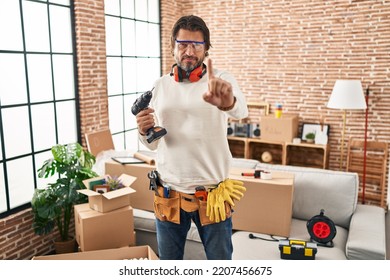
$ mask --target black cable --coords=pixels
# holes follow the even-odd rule
[[[259,239],[267,241],[277,242],[281,240],[288,240],[288,238],[280,239],[275,238],[273,235],[270,235],[271,239],[264,238],[257,236],[255,236],[255,235],[251,233],[247,236],[251,239]]]

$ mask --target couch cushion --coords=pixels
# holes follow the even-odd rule
[[[351,221],[350,231],[346,248],[346,252],[348,259],[361,260],[386,260],[386,240],[385,217],[385,209],[372,205],[365,205],[359,204],[356,209]]]
[[[252,159],[237,158],[233,158],[232,160],[232,164],[231,164],[233,168],[239,168],[252,169],[256,168],[257,164],[261,163],[260,162],[260,161]]]
[[[256,169],[262,169],[283,171],[290,172],[295,174],[294,184],[293,207],[293,217],[298,219],[307,220],[316,215],[320,214],[321,209],[325,210],[325,215],[332,219],[335,224],[348,229],[352,215],[356,208],[358,193],[358,187],[359,181],[357,173],[346,172],[327,170],[314,168],[278,165],[273,165],[261,163],[256,166]]]
[[[271,236],[266,234],[252,233],[255,236],[262,238],[266,240],[256,239],[250,239],[249,236],[250,232],[244,231],[237,231],[232,235],[233,249],[233,260],[276,260],[280,259],[279,242],[271,240],[285,239],[282,237]],[[318,260],[346,260],[345,249],[348,231],[342,227],[336,226],[337,233],[333,241],[333,248],[317,246],[317,253],[315,259]],[[310,236],[306,228],[306,220],[292,219],[290,235],[290,240],[297,240],[310,241]]]

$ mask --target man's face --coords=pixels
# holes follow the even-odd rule
[[[203,35],[201,31],[192,31],[180,29],[177,35],[176,40],[174,51],[174,57],[177,64],[180,68],[188,72],[189,72],[196,68],[202,64],[205,58],[205,53],[206,53]]]

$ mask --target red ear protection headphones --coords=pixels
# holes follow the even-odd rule
[[[190,72],[187,73],[187,72],[179,68],[177,64],[173,64],[171,72],[170,74],[172,77],[173,75],[176,82],[183,82],[183,79],[186,78],[191,82],[196,82],[200,80],[207,71],[205,63]]]

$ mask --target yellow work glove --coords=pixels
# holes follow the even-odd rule
[[[243,197],[243,193],[247,189],[243,186],[243,182],[236,180],[227,179],[222,182],[214,189],[208,191],[207,204],[206,214],[212,222],[213,221],[217,222],[224,221],[226,218],[225,201],[231,205],[231,206],[235,206],[233,199],[239,200]]]
[[[235,199],[239,201],[243,196],[246,189],[243,185],[243,182],[238,180],[226,179],[226,180],[220,183],[218,187],[222,186],[223,192],[222,194],[224,198],[224,200],[228,202],[232,207],[235,206],[233,199]]]
[[[224,202],[219,193],[217,188],[214,189],[208,191],[207,201],[206,216],[208,216],[211,221],[219,222],[222,220],[223,222],[226,218],[226,211]]]

